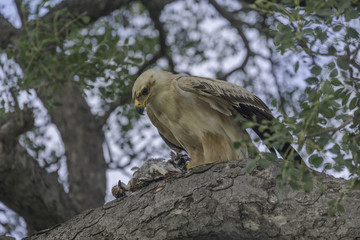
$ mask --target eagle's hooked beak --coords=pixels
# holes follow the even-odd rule
[[[144,110],[144,107],[135,107],[136,111],[141,115],[145,115],[143,114]]]
[[[135,108],[137,112],[141,115],[145,115],[143,114],[145,107],[145,101],[144,103],[140,103],[136,98],[135,101]]]

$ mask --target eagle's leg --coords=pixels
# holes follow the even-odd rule
[[[236,158],[236,154],[232,146],[232,144],[227,141],[223,135],[208,132],[203,135],[202,141],[203,149],[204,153],[205,163],[222,162],[230,161],[235,159]]]
[[[206,164],[206,163],[203,152],[200,150],[194,148],[192,149],[188,149],[188,153],[189,153],[191,159],[187,166],[189,168],[195,167],[201,165]]]

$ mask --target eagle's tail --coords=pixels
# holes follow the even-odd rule
[[[285,142],[281,148],[275,148],[281,155],[284,159],[287,159],[292,158],[297,162],[300,164],[302,163],[303,159],[297,151],[292,147],[290,142]],[[259,137],[263,140],[267,139],[266,138],[265,135],[269,134],[271,136],[275,133],[267,128],[265,131],[261,132],[258,127],[254,127],[253,129]],[[273,142],[269,142],[269,144],[267,144],[268,149],[273,152],[275,152],[273,145]]]

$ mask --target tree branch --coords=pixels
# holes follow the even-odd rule
[[[217,0],[209,0],[209,2],[218,12],[221,16],[222,16],[235,28],[242,39],[245,47],[248,52],[247,53],[248,55],[251,51],[252,52],[247,38],[246,37],[243,31],[242,27],[244,23],[241,21],[234,18],[231,12],[229,12],[220,6],[216,1]]]
[[[148,10],[150,17],[154,23],[155,28],[158,30],[159,36],[159,42],[161,55],[165,57],[168,61],[171,71],[175,73],[175,65],[172,58],[170,53],[168,51],[168,47],[166,41],[166,34],[163,23],[160,20],[161,11],[162,9],[165,5],[166,4],[161,1],[157,1],[153,2],[145,0],[146,1],[142,1],[144,5]],[[173,1],[168,1],[171,2]]]
[[[220,77],[220,79],[227,80],[227,78],[233,74],[234,73],[240,70],[241,70],[245,71],[244,70],[245,67],[248,62],[249,58],[252,56],[254,56],[253,52],[248,52],[245,57],[241,64],[238,66],[234,68],[228,72],[224,74]]]
[[[63,27],[72,20],[68,18],[69,14],[73,16],[81,16],[85,13],[90,19],[89,23],[93,22],[100,18],[109,14],[115,10],[134,1],[132,0],[94,0],[89,2],[88,0],[65,0],[62,1],[41,18],[40,21],[48,21],[52,22],[55,21],[62,22]],[[13,44],[15,37],[20,36],[20,30],[15,28],[0,14],[0,34],[1,38],[0,43],[0,48],[5,49],[9,44]],[[67,14],[61,14],[63,15],[56,14],[56,12],[63,9],[67,9]],[[81,21],[81,19],[78,20]]]
[[[23,217],[27,223],[29,231],[40,230],[66,220],[78,212],[72,204],[70,199],[64,191],[63,187],[58,181],[58,177],[56,173],[49,174],[42,168],[38,164],[26,151],[24,148],[17,143],[18,136],[32,128],[34,123],[33,115],[31,110],[25,109],[22,114],[14,113],[0,120],[0,201],[19,214]],[[21,117],[24,118],[20,121],[16,120]]]
[[[22,4],[23,6],[23,1],[21,0],[14,0],[15,2],[15,6],[16,4],[17,11],[20,17],[22,25],[23,26],[25,25],[28,17],[26,13],[27,12],[22,11],[24,10]]]
[[[337,127],[333,127],[324,129],[320,131],[310,134],[306,135],[305,139],[308,139],[325,134],[331,132],[335,132],[345,127],[354,121],[352,120],[354,119],[349,119],[344,122],[344,123]]]
[[[27,238],[28,239],[72,239],[77,238],[86,239],[90,238],[113,239],[249,239],[296,239],[300,237],[306,239],[314,239],[320,236],[325,239],[338,238],[350,238],[360,235],[359,201],[360,195],[360,190],[345,191],[346,181],[317,173],[323,178],[322,183],[326,190],[322,192],[318,183],[310,194],[293,190],[287,187],[282,191],[283,200],[279,201],[277,197],[280,191],[276,182],[276,177],[281,171],[280,162],[275,162],[273,166],[265,170],[255,169],[250,175],[245,172],[246,161],[233,161],[231,162],[195,168],[191,173],[177,175],[151,184],[129,195],[113,201],[99,208],[85,212],[65,223]],[[345,212],[336,214],[332,217],[328,216],[329,207],[328,202],[337,198],[340,191],[344,191],[345,196],[342,203],[345,208]]]
[[[104,135],[101,128],[98,124],[80,90],[70,82],[63,86],[59,86],[59,89],[55,92],[44,89],[39,89],[37,93],[40,99],[45,103],[51,98],[58,105],[48,109],[53,123],[57,126],[64,144],[68,170],[69,194],[75,205],[81,211],[98,206],[103,204],[105,198],[106,180],[106,164],[103,153],[102,145],[104,141]],[[87,197],[92,194],[91,198]]]

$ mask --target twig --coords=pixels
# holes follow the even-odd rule
[[[246,49],[247,49],[248,53],[248,55],[251,51],[250,46],[248,40],[245,35],[243,31],[242,27],[244,24],[243,22],[239,20],[234,18],[231,12],[229,12],[223,8],[214,0],[209,0],[209,2],[219,13],[222,16],[237,30],[239,34],[242,39]]]
[[[221,79],[225,80],[230,76],[237,71],[242,70],[244,70],[244,68],[246,65],[250,57],[250,56],[254,56],[255,55],[251,52],[247,52],[247,53],[244,59],[240,65],[231,70],[225,74],[221,76]]]
[[[348,119],[348,120],[344,122],[344,123],[337,127],[327,128],[322,130],[315,133],[309,134],[306,136],[305,135],[305,139],[307,139],[318,136],[331,132],[335,132],[345,127],[354,121],[352,120],[354,119]]]

